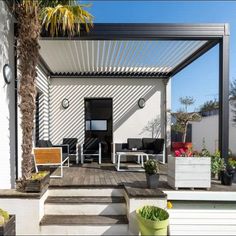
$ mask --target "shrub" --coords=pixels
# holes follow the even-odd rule
[[[217,152],[215,152],[211,158],[211,172],[214,174],[216,174],[225,169],[226,165],[225,167],[224,159],[221,158],[220,153],[218,150]]]
[[[41,171],[37,173],[33,173],[31,179],[32,180],[40,180],[44,178],[49,172],[47,171]]]
[[[9,213],[8,212],[3,210],[3,209],[0,208],[0,225],[2,225],[7,221],[9,220]]]
[[[146,173],[150,175],[157,174],[159,173],[159,165],[157,161],[153,159],[150,159],[144,163],[144,168]]]
[[[165,220],[169,218],[169,215],[167,211],[161,208],[154,206],[145,206],[141,208],[138,212],[144,219],[155,221],[161,221]]]

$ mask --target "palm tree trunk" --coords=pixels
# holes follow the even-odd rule
[[[34,120],[35,106],[36,89],[35,84],[35,80],[37,75],[36,68],[38,62],[39,54],[39,45],[38,41],[40,33],[40,25],[38,17],[38,7],[34,6],[26,8],[23,4],[18,5],[16,10],[18,18],[18,43],[17,47],[19,63],[19,80],[20,84],[19,89],[20,101],[20,105],[19,105],[22,117],[21,128],[22,126],[22,177],[23,181],[30,178],[32,173],[33,165],[32,151],[33,141]]]

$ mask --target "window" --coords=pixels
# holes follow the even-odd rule
[[[107,129],[107,120],[86,120],[86,130],[95,131],[106,131]]]

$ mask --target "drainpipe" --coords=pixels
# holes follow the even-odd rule
[[[163,99],[164,97],[163,103],[164,119],[164,136],[163,134],[164,138],[164,142],[163,155],[163,163],[165,163],[169,160],[167,160],[168,155],[168,151],[167,147],[168,143],[167,136],[167,128],[168,122],[167,118],[168,120],[167,113],[167,86],[170,79],[171,78],[166,78],[168,79],[163,79],[162,81],[164,85],[164,94]]]
[[[14,23],[14,38],[15,36],[14,43],[14,78],[15,76],[14,85],[15,91],[14,96],[15,104],[15,175],[16,181],[18,178],[18,89],[17,72],[17,48],[16,50],[17,44],[16,34],[17,32],[17,25],[18,24]]]

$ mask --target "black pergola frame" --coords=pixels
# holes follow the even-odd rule
[[[207,40],[207,42],[199,49],[173,69],[170,73],[166,74],[163,78],[171,78],[187,66],[216,45],[219,44],[219,150],[223,159],[224,158],[227,163],[228,157],[229,133],[229,105],[228,101],[229,95],[229,38],[230,36],[228,24],[139,24],[135,23],[129,24],[120,23],[114,24],[102,24],[94,24],[94,26],[89,33],[82,33],[73,37],[69,38],[66,36],[60,35],[53,38],[46,33],[48,32],[43,32],[41,36],[41,40],[118,40],[193,40]],[[41,64],[47,71],[49,76],[54,77],[58,76],[69,77],[85,77],[87,76],[78,74],[68,75],[53,75],[47,65],[41,59]],[[88,74],[87,77],[106,77],[117,76],[111,74],[95,75],[97,74]],[[120,75],[126,77],[135,77],[135,75]],[[145,73],[143,76],[148,77]]]

